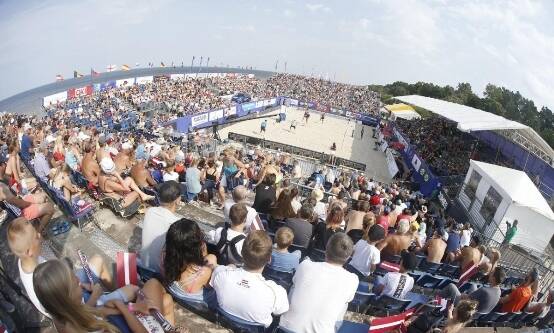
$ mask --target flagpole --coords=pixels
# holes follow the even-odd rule
[[[206,67],[209,67],[209,63],[210,59],[208,56],[207,60]]]
[[[192,59],[190,69],[190,70],[192,74],[192,70],[194,65],[195,56],[193,56]]]
[[[200,59],[199,67],[197,73],[197,77],[198,75],[199,74],[202,67],[203,56],[201,56]]]

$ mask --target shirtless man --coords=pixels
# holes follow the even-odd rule
[[[402,250],[408,249],[414,239],[413,235],[409,232],[410,228],[409,222],[406,220],[401,220],[398,224],[397,233],[388,235],[384,240],[378,243],[376,247],[380,250],[382,255],[390,257],[395,256],[400,254]]]
[[[53,205],[48,202],[48,196],[43,192],[38,192],[34,194],[28,194],[21,199],[13,194],[5,184],[0,182],[0,200],[5,201],[21,209],[23,215],[27,220],[40,219],[40,223],[36,230],[41,234],[55,212]]]
[[[136,162],[133,166],[130,171],[130,175],[138,186],[142,188],[154,187],[157,184],[146,167],[147,163],[146,157],[141,155],[136,155]]]
[[[444,255],[446,248],[447,243],[443,240],[442,236],[444,232],[439,229],[434,231],[433,237],[429,240],[427,242],[423,248],[423,251],[427,252],[427,256],[426,261],[430,263],[435,263],[440,264]]]
[[[9,157],[6,164],[5,175],[4,175],[10,187],[18,192],[24,189],[32,189],[36,187],[37,183],[35,179],[31,177],[27,178],[23,178],[24,174],[20,172],[21,168],[20,164],[19,151],[19,147],[17,141],[13,140],[8,148]]]
[[[126,177],[124,180],[118,173],[114,163],[110,158],[105,158],[100,162],[101,172],[99,178],[99,187],[103,193],[115,199],[122,199],[122,207],[125,208],[132,204],[139,197],[143,202],[154,199],[156,197],[148,195],[141,191],[135,182],[131,177]]]
[[[99,164],[102,159],[103,159],[107,157],[111,159],[110,153],[107,149],[106,143],[107,141],[105,136],[101,135],[98,139],[98,143],[99,149],[97,149],[96,154],[96,159]]]
[[[480,244],[480,240],[478,236],[472,236],[471,243],[470,241],[470,246],[467,246],[457,252],[453,252],[449,254],[449,260],[452,262],[460,262],[460,266],[462,269],[466,267],[471,263],[475,264],[479,264],[481,262],[482,254],[478,248]]]
[[[84,148],[85,154],[82,161],[82,166],[81,166],[84,177],[88,180],[89,184],[94,185],[94,187],[98,187],[98,178],[100,174],[100,167],[96,159],[96,153],[94,145],[89,141]]]
[[[277,181],[279,181],[282,176],[280,172],[274,164],[274,158],[271,156],[267,156],[266,160],[267,162],[266,163],[258,174],[258,181],[255,186],[261,184],[267,174],[275,174],[276,176]]]
[[[118,171],[118,172],[123,173],[129,171],[129,170],[133,165],[131,155],[131,151],[133,147],[130,142],[126,142],[122,144],[121,148],[122,148],[117,155],[113,159],[115,164]]]
[[[357,202],[356,209],[349,212],[345,219],[347,226],[346,233],[353,229],[358,229],[363,230],[363,219],[367,212],[369,208],[369,202],[364,200]]]

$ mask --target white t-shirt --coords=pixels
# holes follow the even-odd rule
[[[213,271],[210,284],[216,292],[219,306],[226,312],[242,319],[249,321],[263,324],[267,327],[273,322],[272,314],[279,315],[287,311],[289,307],[286,290],[271,280],[267,280],[259,273],[252,273],[240,268],[220,265]]]
[[[247,206],[247,214],[244,232],[247,233],[253,230],[264,230],[263,226],[257,212],[254,208]],[[227,199],[224,204],[224,210],[223,208],[224,218],[225,223],[232,223],[229,216],[231,207],[236,203],[231,199]]]
[[[407,293],[413,288],[414,282],[413,278],[407,274],[402,274],[398,272],[390,272],[384,275],[384,288],[381,295],[386,295],[400,299],[404,299]],[[403,285],[399,285],[402,279],[404,281]]]
[[[166,234],[170,226],[176,221],[183,217],[174,213],[163,207],[152,207],[147,210],[144,219],[142,230],[142,247],[140,253],[141,266],[160,273],[161,263],[161,255],[165,242]]]
[[[209,231],[206,237],[206,241],[212,244],[216,244],[220,241],[221,237],[221,233],[223,229],[224,228],[220,227],[218,229],[212,230]],[[230,228],[229,228],[227,232],[227,240],[230,241],[237,236],[244,234],[236,231]],[[236,243],[236,248],[238,253],[241,254],[242,247],[244,242],[244,239]]]
[[[21,261],[22,260],[18,259],[18,264],[20,277],[24,288],[29,298],[35,307],[44,315],[49,318],[52,318],[47,312],[38,299],[34,290],[33,279],[33,272],[29,273],[24,271],[21,265]],[[46,261],[46,259],[40,256],[38,258],[38,263],[40,264]]]
[[[326,204],[320,201],[316,203],[316,204],[314,207],[314,212],[317,216],[319,219],[326,220]]]
[[[293,285],[289,293],[290,299],[290,310],[280,317],[280,326],[297,333],[315,332],[320,333],[334,333],[336,328],[343,319],[348,304],[353,298],[358,286],[359,280],[356,275],[347,271],[341,267],[324,262],[313,262],[306,258],[298,267],[293,278]]]
[[[467,230],[463,229],[465,230],[462,230],[460,240],[460,247],[462,248],[470,245],[470,243],[472,231],[471,229]]]
[[[164,182],[171,181],[177,181],[178,183],[179,175],[178,173],[173,171],[174,172],[167,172],[163,174],[163,180]]]
[[[295,198],[294,197],[291,201],[291,205],[293,209],[294,213],[298,213],[298,211],[302,206],[302,204]]]
[[[380,263],[380,252],[375,246],[368,243],[362,239],[356,243],[354,247],[354,251],[350,265],[357,269],[360,272],[367,276],[371,275],[370,268],[372,264],[376,265]]]

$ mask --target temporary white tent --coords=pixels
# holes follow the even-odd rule
[[[441,100],[417,95],[410,95],[406,96],[397,96],[396,99],[408,104],[425,109],[457,123],[458,129],[465,132],[490,130],[499,131],[508,131],[511,139],[525,146],[529,145],[533,152],[548,162],[548,156],[552,162],[554,159],[554,151],[543,138],[538,135],[533,129],[525,125],[485,111],[463,105]]]
[[[531,179],[522,171],[477,161],[470,160],[470,166],[464,182],[464,186],[458,197],[459,202],[466,208],[475,226],[485,235],[499,242],[503,240],[507,227],[505,221],[512,222],[518,219],[518,230],[511,244],[518,244],[541,253],[546,249],[554,232],[554,213]]]

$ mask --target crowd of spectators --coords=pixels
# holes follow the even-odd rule
[[[173,80],[165,79],[133,85],[128,84],[95,93],[91,96],[79,96],[58,104],[53,104],[45,108],[52,114],[61,110],[70,111],[78,116],[85,115],[95,120],[103,118],[108,112],[116,118],[121,114],[134,109],[146,110],[153,106],[160,106],[169,111],[167,116],[174,117],[178,115],[193,115],[197,113],[220,108],[229,107],[235,103],[230,100],[233,95],[240,92],[249,96],[254,100],[273,97],[282,95],[298,99],[305,102],[312,102],[343,110],[363,113],[378,114],[380,106],[380,99],[378,94],[363,86],[357,86],[296,75],[286,74],[277,74],[265,80],[252,76],[235,74],[222,77],[190,78]]]
[[[116,332],[120,328],[142,333],[145,326],[155,325],[149,317],[152,309],[159,311],[171,324],[175,324],[174,302],[203,302],[212,311],[268,328],[278,326],[293,332],[334,332],[341,324],[348,307],[358,292],[373,293],[373,297],[408,298],[416,289],[415,270],[428,270],[448,263],[461,271],[473,266],[478,272],[464,291],[450,283],[437,293],[454,304],[443,313],[446,320],[442,330],[450,333],[459,331],[477,313],[531,311],[538,317],[547,317],[553,298],[550,294],[545,302],[538,299],[539,274],[532,270],[515,289],[502,296],[501,287],[507,272],[499,265],[500,251],[485,247],[470,225],[462,225],[438,211],[421,195],[396,184],[384,184],[367,177],[361,172],[341,172],[324,166],[312,175],[304,175],[289,154],[272,154],[257,148],[245,150],[228,147],[220,153],[184,152],[165,138],[138,135],[134,132],[100,132],[93,126],[73,124],[71,118],[56,114],[43,119],[10,115],[1,115],[0,199],[23,210],[21,216],[11,221],[7,231],[9,247],[16,257],[23,287],[36,308],[62,332]],[[138,270],[143,277],[152,277],[143,285],[117,288],[104,260],[98,256],[91,257],[92,284],[86,271],[74,269],[68,260],[45,260],[41,255],[41,242],[46,230],[62,230],[64,225],[52,225],[53,206],[37,183],[39,179],[59,191],[65,200],[77,204],[92,197],[111,198],[116,204],[113,209],[125,209],[137,201],[145,208]],[[204,234],[198,223],[177,214],[184,201],[202,207],[201,201],[222,208],[225,224]],[[417,130],[406,127],[416,144],[443,147],[437,158],[445,159],[450,146],[440,136],[453,134],[447,126],[437,123],[430,143]],[[114,90],[105,96],[84,97],[83,111],[106,106],[118,114],[125,92]],[[289,285],[271,277],[269,270],[290,274]],[[86,180],[86,194],[72,180],[79,174]],[[399,268],[384,272],[381,263],[397,263]],[[408,328],[419,321],[416,316],[407,322]],[[33,170],[24,171],[23,161]],[[344,92],[349,88],[335,88]]]

